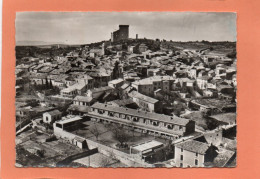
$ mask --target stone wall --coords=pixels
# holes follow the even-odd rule
[[[146,163],[138,158],[137,158],[130,154],[125,153],[116,149],[110,147],[93,141],[88,139],[85,139],[87,143],[88,148],[91,150],[97,148],[99,153],[100,153],[118,160],[123,163],[131,167],[154,167],[154,165]],[[73,140],[76,136],[82,138],[82,137],[71,133],[63,130],[56,130],[55,133],[56,136],[60,138],[66,139],[72,144],[73,144]]]

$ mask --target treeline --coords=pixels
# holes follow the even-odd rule
[[[77,47],[73,46],[68,46],[60,48],[42,48],[35,46],[16,46],[15,49],[16,55],[16,59],[21,59],[25,57],[33,57],[37,58],[44,57],[48,57],[52,58],[59,55],[60,57],[60,55],[64,56],[68,53],[72,51],[77,49]]]

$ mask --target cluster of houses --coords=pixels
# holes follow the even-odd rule
[[[41,114],[45,124],[54,125],[54,133],[61,135],[63,134],[58,132],[65,129],[83,116],[93,121],[115,123],[133,128],[140,132],[171,140],[174,147],[174,165],[178,167],[195,167],[212,166],[217,163],[221,166],[225,166],[235,159],[236,147],[228,148],[235,140],[236,136],[224,137],[224,130],[230,130],[236,127],[236,91],[237,87],[236,76],[236,59],[232,59],[219,55],[212,55],[204,51],[196,51],[187,49],[176,52],[169,49],[156,51],[150,50],[148,44],[135,42],[124,49],[117,44],[105,42],[98,47],[79,47],[67,54],[49,58],[29,58],[27,62],[16,66],[16,89],[21,93],[17,96],[24,94],[23,90],[27,84],[31,87],[45,85],[58,89],[58,94],[51,94],[47,95],[42,91],[37,92],[40,102],[39,106],[47,108]],[[193,118],[185,118],[185,114],[192,114],[196,112],[201,112],[207,120],[214,120],[219,122],[216,130],[202,130]],[[33,107],[26,105],[17,105],[17,116],[26,116],[25,112],[33,114]],[[50,107],[50,103],[58,102],[63,101],[68,104],[66,109],[57,109],[58,105]],[[143,147],[131,146],[130,154],[136,155]],[[71,117],[71,119],[61,120],[64,114],[81,117]],[[150,144],[155,148],[163,144],[154,141]],[[119,31],[112,34],[114,41],[119,41],[117,35]],[[28,83],[21,83],[25,78],[29,79]],[[148,141],[142,144],[148,151],[147,145]],[[216,160],[222,155],[221,163]],[[123,30],[129,26],[122,26]]]

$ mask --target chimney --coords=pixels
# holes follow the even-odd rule
[[[138,34],[136,34],[136,39],[138,39]]]

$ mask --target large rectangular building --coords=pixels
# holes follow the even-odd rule
[[[178,139],[179,137],[193,133],[195,130],[195,122],[184,118],[180,118],[176,116],[169,116],[155,113],[140,111],[128,108],[118,107],[101,103],[96,103],[91,106],[91,111],[87,115],[93,120],[101,122],[106,121],[104,122],[115,123],[120,124],[129,127],[133,127],[145,133],[153,134],[159,136],[171,139]]]

